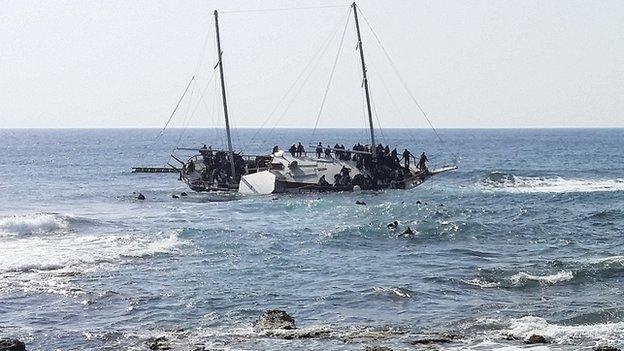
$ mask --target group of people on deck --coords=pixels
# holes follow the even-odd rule
[[[410,173],[411,158],[417,158],[406,148],[400,156],[396,148],[391,150],[389,146],[380,144],[372,150],[369,145],[355,144],[350,151],[341,144],[335,144],[333,147],[325,146],[320,141],[315,149],[317,159],[326,158],[334,158],[344,161],[354,161],[358,170],[367,170],[372,177],[369,181],[376,179],[383,183],[402,182]],[[346,168],[334,176],[334,185],[354,185],[357,183],[366,183],[367,179],[351,179],[349,173],[350,169]],[[306,153],[303,146],[300,141],[298,144],[293,144],[288,151],[293,157],[303,157]],[[423,171],[427,170],[426,163],[429,161],[424,151],[419,157],[417,165],[418,170]],[[319,179],[318,185],[326,186],[330,184],[324,176]],[[277,152],[279,149],[276,145],[273,149],[273,153]],[[359,174],[355,176],[365,177]]]
[[[335,158],[346,161],[352,160],[357,162],[357,169],[366,169],[370,167],[372,160],[372,153],[369,145],[363,145],[359,143],[353,145],[351,150],[346,149],[344,145],[340,144],[335,144],[333,148],[329,146],[324,147],[320,141],[315,149],[317,158],[331,158],[333,153]],[[384,146],[380,143],[375,149],[378,163],[384,164],[393,168],[399,168],[402,160],[403,162],[403,168],[408,171],[410,164],[410,159],[414,156],[409,150],[405,149],[402,154],[402,159],[399,159],[397,149],[390,150],[388,145]],[[297,144],[292,144],[288,151],[293,157],[303,157],[306,153],[304,146],[300,142]],[[419,170],[425,170],[428,160],[424,151],[421,155],[417,166]],[[275,153],[280,149],[276,145],[271,152]]]

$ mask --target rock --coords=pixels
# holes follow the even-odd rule
[[[425,338],[412,341],[412,344],[417,345],[440,344],[438,343],[450,343],[453,341],[452,338],[440,337],[433,337],[431,338]]]
[[[166,337],[158,337],[148,341],[148,346],[150,350],[169,350],[171,349],[168,343],[168,341]]]
[[[189,195],[185,192],[183,192],[179,195],[182,196],[184,197]]]
[[[16,339],[0,339],[0,351],[26,351],[25,344],[22,342]]]
[[[621,351],[621,349],[611,346],[603,345],[605,346],[598,346],[593,348],[593,351]]]
[[[174,195],[173,193],[172,198],[176,199],[180,197],[179,196],[175,194]]]
[[[364,351],[393,351],[391,348],[383,346],[366,346],[364,349]]]
[[[296,329],[295,320],[289,314],[282,310],[266,310],[253,324],[254,329],[262,331],[269,330],[280,329],[284,329],[289,330]]]
[[[137,200],[144,200],[146,199],[144,195],[141,193],[139,193],[136,197]]]
[[[548,342],[545,337],[541,335],[534,334],[529,337],[529,339],[525,342],[528,344],[537,344],[548,343]]]
[[[366,202],[357,200],[356,203],[356,205],[367,205]]]

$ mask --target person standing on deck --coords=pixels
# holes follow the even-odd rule
[[[274,154],[278,152],[279,151],[279,147],[276,145],[275,145],[272,150],[272,154]]]
[[[302,157],[305,152],[305,150],[302,144],[301,143],[300,141],[297,146],[297,155],[300,157]]]
[[[321,158],[323,151],[323,147],[321,142],[319,142],[316,148],[316,152],[317,158]]]
[[[409,149],[405,149],[402,155],[404,160],[404,166],[406,170],[408,170],[410,165],[410,157],[413,156],[408,150]]]
[[[326,158],[330,158],[331,156],[331,150],[329,146],[331,144],[328,144],[328,145],[325,149],[324,153]]]
[[[295,144],[293,144],[289,149],[289,153],[294,157],[296,156],[297,148]]]
[[[426,168],[426,162],[428,162],[428,159],[425,153],[426,152],[422,152],[418,165],[418,168],[422,171],[424,171]]]

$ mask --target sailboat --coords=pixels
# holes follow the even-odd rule
[[[347,191],[393,189],[411,189],[421,184],[434,175],[457,169],[456,164],[431,170],[427,168],[422,157],[419,162],[407,162],[400,164],[396,152],[390,153],[388,148],[376,143],[365,58],[359,23],[357,6],[355,2],[351,6],[353,10],[359,50],[368,121],[370,133],[370,144],[357,146],[351,149],[311,145],[317,151],[313,157],[294,149],[287,151],[276,149],[269,155],[245,155],[234,151],[232,144],[224,75],[223,59],[220,40],[218,11],[214,11],[217,51],[223,109],[227,142],[227,150],[214,150],[208,147],[199,148],[199,154],[189,158],[180,171],[180,177],[191,189],[198,192],[209,191],[236,191],[242,194],[259,195],[288,192],[329,191]]]

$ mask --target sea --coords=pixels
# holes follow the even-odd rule
[[[263,196],[191,192],[175,173],[137,174],[130,171],[134,166],[180,166],[171,154],[184,161],[197,152],[173,149],[224,146],[222,129],[2,129],[0,137],[0,338],[18,338],[31,350],[358,350],[380,346],[396,350],[587,350],[607,346],[624,349],[624,129],[382,129],[376,135],[382,143],[417,154],[427,152],[430,168],[457,163],[458,170],[437,175],[415,189],[337,193],[282,194]],[[275,144],[284,150],[296,142],[351,145],[369,141],[367,131],[352,129],[234,129],[234,148],[250,154],[268,154]],[[255,330],[252,323],[266,310],[282,309],[294,317],[298,329],[273,332]],[[545,344],[527,344],[532,335],[543,336]],[[395,220],[400,224],[395,231],[386,226]],[[409,226],[414,235],[400,235]],[[140,193],[147,197],[143,202],[135,198]]]

